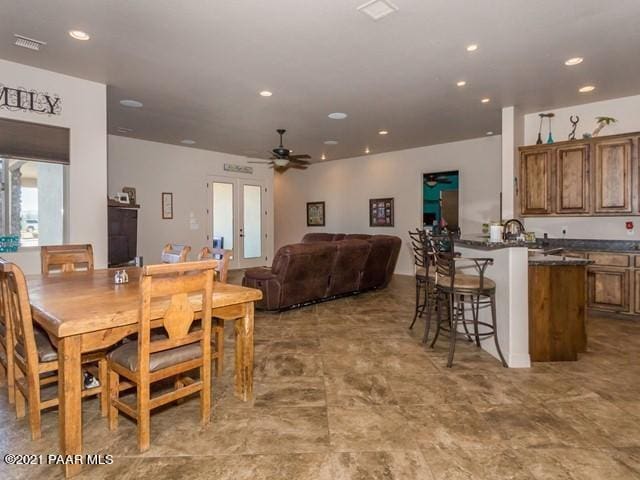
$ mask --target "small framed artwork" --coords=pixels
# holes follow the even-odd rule
[[[319,202],[307,202],[307,226],[325,226],[325,201]]]
[[[133,187],[123,187],[122,191],[123,193],[127,193],[129,197],[129,203],[132,207],[136,205],[136,189]]]
[[[370,227],[394,227],[394,198],[383,198],[379,199],[369,199],[369,219]]]
[[[169,192],[162,192],[162,219],[173,219],[173,194]]]

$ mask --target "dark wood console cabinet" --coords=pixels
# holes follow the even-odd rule
[[[112,206],[108,206],[108,261],[109,267],[113,267],[125,264],[135,259],[137,255],[137,238],[138,212],[137,208],[130,207]]]

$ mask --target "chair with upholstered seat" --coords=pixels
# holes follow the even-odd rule
[[[161,262],[170,264],[175,263],[183,263],[187,261],[187,258],[191,250],[191,247],[186,245],[172,244],[166,244],[162,251],[161,258]]]
[[[216,376],[222,376],[224,365],[224,324],[225,320],[230,321],[236,320],[243,317],[243,313],[235,313],[233,308],[222,311],[213,320],[212,333],[214,346],[216,354],[214,357]],[[219,248],[215,248],[203,247],[198,255],[198,260],[214,259],[218,261],[216,280],[222,283],[227,283],[228,269],[232,251]],[[224,315],[226,311],[229,315]]]
[[[25,398],[28,404],[30,429],[33,440],[41,437],[41,410],[58,405],[58,396],[43,400],[41,396],[41,387],[58,382],[58,352],[51,342],[46,332],[33,323],[26,282],[23,271],[16,265],[0,258],[0,279],[7,304],[6,310],[11,322],[14,345],[14,366],[15,376],[14,381],[16,414],[20,418],[25,416]],[[107,391],[106,361],[102,352],[83,355],[83,364],[98,364],[98,376],[101,386],[83,389],[82,397],[101,394],[101,409],[104,417],[107,412]]]
[[[117,427],[119,410],[134,419],[138,426],[138,446],[140,451],[148,450],[150,443],[150,411],[156,408],[196,393],[200,393],[200,412],[202,425],[209,423],[211,407],[211,321],[196,322],[203,315],[211,315],[214,272],[218,264],[214,260],[166,265],[151,265],[143,268],[140,283],[140,307],[138,317],[138,340],[123,344],[108,355],[109,382],[109,424],[111,431]],[[133,405],[119,398],[120,376],[136,386],[136,403]],[[175,389],[151,397],[151,384],[168,378],[174,378]],[[197,315],[192,306],[195,300],[202,306],[202,315]],[[199,369],[199,379],[192,379],[184,374]]]
[[[437,329],[430,348],[433,348],[442,329],[449,332],[449,351],[447,367],[452,367],[456,342],[459,333],[458,326],[463,325],[467,339],[474,340],[479,348],[481,339],[494,338],[496,349],[503,366],[507,366],[501,351],[498,339],[496,317],[496,304],[495,300],[496,288],[495,282],[485,276],[486,268],[494,262],[492,258],[468,258],[456,256],[452,248],[448,251],[436,249],[435,256],[435,285],[436,293]],[[481,308],[491,308],[491,323],[484,322],[479,320],[479,312]],[[467,306],[471,313],[471,319],[464,318]],[[447,319],[443,319],[442,312],[446,303]],[[473,331],[469,332],[468,326],[473,326]],[[467,273],[471,269],[473,274]],[[450,240],[452,246],[454,240]]]
[[[65,245],[41,246],[41,270],[43,274],[58,272],[65,273],[80,270],[94,270],[94,261],[92,245],[88,244],[80,245]]]

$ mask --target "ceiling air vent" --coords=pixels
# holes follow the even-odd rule
[[[15,41],[15,45],[21,47],[26,48],[32,50],[39,51],[41,46],[46,45],[46,42],[41,41],[20,35],[14,33]]]
[[[398,10],[399,8],[389,0],[371,0],[362,5],[356,9],[366,14],[374,20],[376,21]]]

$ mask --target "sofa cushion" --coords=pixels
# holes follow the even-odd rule
[[[343,239],[345,235],[340,233],[336,234],[332,233],[320,232],[312,232],[304,235],[302,239],[302,243],[324,242],[337,241]]]

